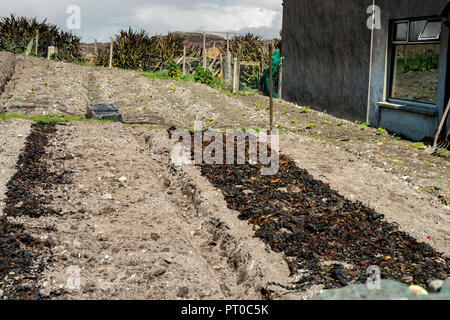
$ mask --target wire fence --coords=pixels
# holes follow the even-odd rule
[[[214,76],[219,78],[231,89],[235,92],[239,90],[259,90],[264,70],[268,67],[261,62],[249,61],[238,61],[236,54],[231,53],[227,56],[220,55],[213,58],[206,58],[206,68],[210,70]],[[24,54],[70,62],[80,59],[81,58],[72,52],[77,52],[79,43],[71,41],[63,48],[59,47],[56,39],[43,38],[35,37],[22,37],[15,39],[4,39],[0,38],[0,49],[19,54]],[[174,59],[176,63],[179,67],[183,75],[191,75],[195,73],[199,66],[205,66],[205,60],[201,58],[186,56],[179,56]],[[168,61],[158,58],[151,58],[142,63],[142,70],[151,72],[166,71],[168,66]],[[282,65],[274,72],[273,83],[274,92],[281,96],[282,86]],[[110,56],[108,47],[105,59],[108,60]],[[103,66],[108,66],[109,62],[104,60]],[[57,51],[49,51],[49,47],[53,47]],[[36,47],[36,39],[38,43]]]

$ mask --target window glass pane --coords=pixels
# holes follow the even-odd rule
[[[411,21],[410,24],[410,41],[418,41],[420,35],[427,22],[427,20],[421,20],[417,21]]]
[[[434,40],[439,39],[439,38],[441,31],[441,21],[434,21],[432,22],[428,22],[420,35],[419,40]]]
[[[394,33],[395,37],[395,41],[407,41],[408,27],[408,22],[401,22],[403,23],[398,23],[394,24],[394,29],[395,29]]]
[[[394,49],[395,57],[395,62],[393,66],[393,74],[391,90],[391,98],[435,104],[437,92],[438,75],[440,44],[415,44],[413,45],[396,45]]]

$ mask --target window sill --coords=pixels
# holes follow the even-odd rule
[[[392,102],[379,102],[376,104],[380,107],[390,109],[415,113],[431,116],[437,116],[438,112],[437,111],[437,107],[433,105],[429,105],[417,103],[417,104],[413,102],[409,103],[405,102],[406,103],[400,102],[396,103]]]

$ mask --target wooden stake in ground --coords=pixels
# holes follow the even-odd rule
[[[233,85],[232,92],[236,94],[239,88],[239,80],[238,63],[238,59],[236,54],[233,58],[234,62],[233,73]]]
[[[227,76],[227,80],[229,80],[231,72],[231,59],[230,46],[229,41],[230,41],[229,37],[229,33],[226,34],[227,48],[226,56],[227,62],[227,73],[226,78]]]
[[[206,71],[207,65],[207,60],[206,43],[206,32],[203,32],[203,67]]]
[[[281,59],[279,74],[279,99],[282,100],[282,93],[283,77],[283,71],[284,59],[282,56]]]
[[[35,55],[37,58],[38,54],[39,38],[39,31],[37,28],[36,32],[36,36],[35,51]]]
[[[223,58],[221,52],[219,56],[220,58],[220,78],[222,82],[224,81],[223,66]]]
[[[95,39],[94,44],[94,55],[97,56],[98,52],[98,46],[97,39]]]
[[[112,68],[113,66],[113,40],[111,37],[110,48],[110,55],[109,64],[109,68]]]
[[[269,63],[270,83],[270,127],[270,131],[272,131],[273,127],[273,74],[272,55],[272,44],[269,44]]]
[[[182,65],[183,71],[182,69],[183,75],[186,75],[186,46],[184,43],[183,50],[183,67]]]

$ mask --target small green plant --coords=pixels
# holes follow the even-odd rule
[[[327,125],[330,123],[327,121],[322,121],[322,124]]]
[[[296,123],[296,119],[291,119],[291,123],[294,124]]]
[[[48,83],[46,82],[42,85],[44,85],[44,87],[48,87]]]
[[[283,114],[285,115],[289,113],[288,112],[287,110],[283,110],[282,113]]]
[[[341,121],[340,120],[337,124],[337,126],[343,126],[343,122]]]
[[[260,106],[260,102],[256,102],[255,104],[254,102],[254,105],[257,111],[259,111]]]
[[[22,101],[22,98],[18,97],[17,97],[13,99],[13,101],[18,102],[18,101]]]
[[[379,136],[382,136],[384,134],[384,130],[382,128],[378,128],[377,131],[377,133],[375,133]]]
[[[56,53],[54,53],[50,56],[50,60],[55,61],[59,60],[58,59]]]
[[[93,101],[94,99],[95,98],[91,96],[90,95],[89,100]]]
[[[109,93],[111,94],[108,94],[108,98],[112,98],[114,94],[113,93]]]
[[[167,68],[169,77],[172,79],[177,79],[181,77],[181,71],[179,67],[173,59],[171,59],[168,64]]]
[[[311,123],[307,125],[306,128],[307,129],[309,130],[312,129],[316,128],[316,124],[312,123]]]
[[[213,118],[211,117],[209,118],[208,119],[207,117],[206,122],[212,122],[213,120]]]
[[[430,159],[426,159],[425,161],[425,165],[431,167],[436,167],[436,164],[431,161]]]
[[[170,89],[169,87],[169,92],[175,93],[176,91],[176,87],[171,87]]]
[[[150,98],[153,98],[153,94],[151,92],[149,95]]]
[[[309,108],[305,106],[303,106],[300,108],[300,112],[303,113],[308,113],[309,112]]]
[[[360,125],[362,125],[362,122],[358,120],[357,121],[356,119],[355,124]]]
[[[241,116],[246,116],[248,114],[246,113],[241,113]]]

